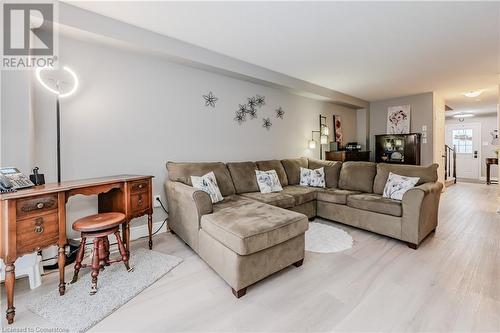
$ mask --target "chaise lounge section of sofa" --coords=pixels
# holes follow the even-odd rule
[[[428,167],[384,164],[377,164],[369,162],[337,162],[300,158],[292,159],[251,162],[211,163],[167,163],[168,177],[166,188],[169,211],[169,228],[182,239],[230,285],[236,298],[243,296],[248,286],[290,265],[301,266],[304,258],[304,235],[308,227],[308,220],[317,216],[370,231],[404,241],[414,250],[436,228],[440,195],[443,185],[437,181],[437,164]],[[405,193],[401,201],[385,198],[381,195],[390,172],[401,175],[420,177],[418,185]],[[191,176],[199,176],[214,172],[224,200],[213,205],[208,194],[191,186]],[[284,191],[272,193],[260,194],[254,170],[276,170]],[[299,186],[301,167],[313,169],[324,167],[326,188]]]

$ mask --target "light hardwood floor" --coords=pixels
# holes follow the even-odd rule
[[[442,196],[439,225],[436,233],[430,236],[416,252],[401,242],[343,225],[338,225],[353,236],[355,243],[353,249],[337,254],[306,253],[304,265],[299,268],[290,267],[249,288],[246,296],[237,301],[223,280],[182,242],[170,233],[156,236],[154,250],[182,257],[185,261],[170,273],[94,327],[93,332],[123,331],[203,332],[207,331],[228,332],[274,332],[378,331],[432,331],[437,332],[460,331],[500,331],[500,217],[497,213],[496,186],[463,183],[450,187]],[[57,286],[57,274],[45,275],[43,286],[34,291],[29,290],[26,279],[20,280],[16,287],[16,328],[53,326],[25,309],[26,300]],[[146,240],[134,241],[133,248],[146,247]]]

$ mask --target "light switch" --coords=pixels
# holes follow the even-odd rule
[[[424,125],[422,127],[422,132],[426,132],[427,131],[427,127],[428,126]]]

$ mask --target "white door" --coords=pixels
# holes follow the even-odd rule
[[[457,178],[478,179],[480,178],[480,163],[481,159],[480,152],[481,124],[479,123],[465,123],[461,124],[446,125],[446,144],[455,149],[457,158],[456,172]]]

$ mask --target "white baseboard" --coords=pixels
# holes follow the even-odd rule
[[[147,223],[142,225],[136,226],[130,226],[130,242],[141,238],[147,237],[149,235],[148,231],[148,227]],[[162,220],[157,222],[153,222],[153,226],[152,231],[153,233],[159,229],[163,222]],[[156,233],[159,234],[167,232],[167,222],[160,230]],[[110,250],[112,252],[117,252],[118,250],[117,245],[111,245]],[[87,255],[93,245],[90,243],[85,246]],[[110,242],[115,244],[114,236],[110,236]],[[76,240],[81,241],[81,237]],[[154,244],[154,239],[153,242]]]
[[[144,225],[135,226],[131,226],[130,229],[130,241],[135,240],[144,237],[148,236],[148,228],[147,224],[142,224]],[[164,221],[159,221],[157,222],[153,222],[153,233],[160,228],[160,227],[163,222]],[[159,230],[157,234],[163,233],[167,232],[167,223],[165,223],[165,225]]]
[[[131,241],[139,239],[148,236],[148,228],[147,224],[142,224],[144,225],[132,226],[130,228],[130,239]],[[48,261],[44,261],[44,265],[52,265],[57,263],[57,246],[52,246],[44,249],[44,259],[53,258]],[[153,222],[153,234],[162,225],[163,221]],[[91,242],[85,246],[85,251],[87,257],[90,253],[93,246]],[[118,252],[118,248],[116,244],[110,246],[110,253]],[[163,233],[167,232],[167,222],[160,230],[159,230],[157,234]],[[112,235],[109,242],[114,243],[117,242]],[[144,240],[147,247],[147,239]],[[76,240],[81,241],[81,238],[77,238]]]
[[[498,178],[496,177],[491,177],[490,179],[493,181],[498,181]],[[482,181],[486,181],[486,177],[480,177],[479,179]]]

